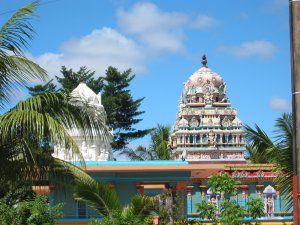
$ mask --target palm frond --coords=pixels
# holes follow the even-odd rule
[[[293,122],[291,113],[284,113],[281,117],[276,120],[275,127],[275,139],[273,142],[264,131],[256,125],[254,130],[248,126],[245,127],[247,134],[248,145],[247,147],[250,155],[250,159],[255,163],[272,163],[276,164],[276,171],[278,175],[275,181],[279,186],[279,191],[280,189],[282,199],[284,199],[284,206],[286,210],[291,209],[293,204],[291,192],[292,192],[293,163],[293,155],[292,151],[293,143]]]
[[[102,215],[112,217],[114,213],[120,211],[121,207],[116,193],[114,190],[110,189],[109,185],[103,182],[97,181],[92,178],[88,175],[84,173],[76,174],[76,184],[74,192],[74,196],[75,200],[82,202],[86,204],[95,210]],[[75,172],[75,174],[77,173],[79,172]]]
[[[278,157],[278,149],[269,136],[257,125],[255,125],[255,129],[251,128],[250,126],[246,125],[245,127],[246,133],[246,137],[247,141],[249,144],[250,148],[252,148],[252,153],[254,153],[254,149],[257,156],[256,158],[260,158],[260,163],[271,163],[275,162]]]
[[[130,159],[130,160],[137,161],[141,161],[145,160],[143,156],[140,151],[135,150],[131,148],[125,148],[120,154],[120,155],[124,155]]]
[[[284,205],[287,210],[291,209],[293,204],[292,195],[291,196],[292,190],[293,164],[293,119],[291,113],[284,113],[281,117],[276,120],[275,126],[276,142],[279,149],[280,149],[277,164],[277,169],[279,175],[276,180],[279,186],[282,198],[284,199],[285,205]]]
[[[147,196],[135,195],[131,200],[130,204],[123,208],[122,212],[122,216],[125,218],[130,217],[133,215],[138,218],[143,219],[151,215],[151,213],[155,211],[158,204],[158,203],[157,199],[153,197]]]
[[[18,55],[23,55],[23,48],[28,46],[28,40],[31,40],[33,37],[34,31],[32,26],[29,20],[36,14],[34,12],[38,4],[38,1],[35,1],[21,8],[14,13],[8,21],[4,24],[0,30],[0,49],[2,50],[11,51]]]
[[[27,86],[28,81],[35,79],[44,80],[47,76],[47,72],[37,64],[27,58],[24,54],[24,49],[28,46],[29,40],[33,39],[34,30],[29,20],[34,16],[34,12],[38,2],[36,1],[20,9],[4,24],[0,30],[0,108],[4,107],[5,103],[8,103],[11,97],[15,95],[16,91],[21,87]]]

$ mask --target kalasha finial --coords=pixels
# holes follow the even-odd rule
[[[205,53],[202,57],[202,67],[207,67],[207,64],[206,66],[207,62],[206,56]]]

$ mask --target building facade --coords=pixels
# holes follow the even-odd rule
[[[170,187],[179,195],[183,218],[189,219],[200,219],[195,205],[202,201],[210,201],[219,206],[223,200],[222,194],[212,193],[207,184],[207,180],[214,174],[226,173],[241,183],[237,188],[237,194],[230,197],[245,208],[250,197],[262,198],[264,205],[265,216],[259,219],[266,224],[289,224],[292,219],[292,213],[283,209],[284,202],[278,188],[274,182],[276,175],[273,165],[261,164],[248,164],[245,158],[245,136],[241,122],[237,115],[237,110],[232,107],[226,92],[226,83],[222,77],[208,68],[206,58],[204,55],[201,68],[189,77],[183,88],[179,103],[179,109],[170,139],[170,145],[172,149],[173,160],[135,161],[109,161],[111,154],[110,146],[104,145],[101,141],[94,143],[86,141],[82,135],[73,135],[77,132],[71,132],[78,144],[86,161],[86,172],[96,179],[106,181],[116,192],[123,206],[127,205],[135,194],[155,196],[165,191],[166,187]],[[55,188],[50,194],[52,203],[65,202],[64,209],[64,217],[60,224],[84,224],[92,218],[100,217],[85,205],[75,201],[71,192],[65,192]],[[100,96],[87,89],[86,85],[81,85],[73,91],[84,100],[98,107],[100,111],[104,111]],[[72,157],[63,155],[58,147],[55,156],[68,160]]]

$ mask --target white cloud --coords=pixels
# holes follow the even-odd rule
[[[119,10],[117,15],[118,23],[123,30],[127,33],[133,34],[146,32],[158,30],[167,30],[180,27],[185,24],[188,20],[187,14],[176,12],[164,12],[160,11],[158,7],[154,4],[150,3],[136,3],[129,11]]]
[[[105,69],[109,66],[114,66],[122,70],[131,68],[137,73],[142,73],[147,70],[146,66],[147,60],[166,54],[173,53],[181,53],[185,51],[185,47],[184,42],[186,38],[185,33],[185,29],[197,28],[198,29],[206,29],[215,25],[215,20],[207,15],[199,15],[193,19],[188,13],[174,12],[165,12],[158,8],[155,4],[142,2],[135,4],[128,10],[119,10],[117,13],[117,20],[120,30],[106,27],[94,30],[90,33],[77,39],[69,40],[65,41],[60,47],[58,52],[47,52],[38,56],[30,56],[49,72],[50,77],[56,75],[60,75],[59,71],[61,66],[65,66],[74,70],[78,70],[80,66],[85,66],[92,70],[96,70],[98,74],[104,73]]]
[[[115,30],[110,28],[95,29],[89,34],[78,39],[66,41],[60,48],[60,52],[56,54],[54,53],[46,53],[34,58],[38,63],[48,71],[50,76],[58,75],[61,65],[72,68],[76,71],[81,66],[87,66],[90,70],[95,70],[99,73],[103,73],[108,66],[115,66],[122,70],[132,68],[136,72],[145,72],[144,56],[136,42],[126,37]]]
[[[256,57],[267,59],[271,58],[278,52],[278,48],[275,45],[268,41],[264,41],[258,40],[259,41],[245,42],[237,46],[222,46],[217,49],[218,51],[233,55],[234,56],[239,58]]]
[[[280,111],[289,111],[290,109],[290,105],[289,101],[288,101],[285,99],[280,98],[276,97],[275,97],[271,99],[269,104],[271,108],[272,109]]]
[[[146,49],[153,53],[153,52],[158,53],[161,51],[168,52],[182,52],[184,49],[185,34],[184,32],[185,28],[193,28],[206,29],[212,27],[217,23],[215,19],[206,15],[199,14],[196,18],[192,18],[189,14],[178,12],[162,12],[154,3],[137,3],[129,11],[119,10],[117,17],[118,25],[124,33],[135,36],[139,41],[145,45]]]
[[[151,52],[162,51],[179,52],[183,50],[184,48],[183,42],[185,37],[182,30],[184,25],[188,22],[188,17],[186,14],[175,12],[166,12],[160,11],[158,7],[151,3],[136,3],[129,11],[119,10],[117,17],[118,23],[122,31],[127,34],[134,35],[145,45],[146,49],[151,50]]]

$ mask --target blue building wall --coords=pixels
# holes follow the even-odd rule
[[[188,219],[198,219],[196,204],[200,202],[209,200],[206,191],[201,190],[201,186],[205,185],[206,180],[194,182],[191,181],[191,171],[179,171],[173,172],[161,171],[151,172],[135,171],[133,172],[108,172],[104,173],[100,172],[89,173],[92,177],[98,180],[105,181],[113,185],[121,203],[124,206],[130,202],[133,196],[139,194],[139,192],[136,185],[140,183],[145,183],[149,184],[154,183],[166,183],[175,186],[177,182],[188,182],[190,189],[191,196],[188,196],[189,191],[187,189],[183,191],[178,189],[177,193],[179,198],[179,202],[182,203],[183,209],[183,216],[187,216]],[[63,191],[56,189],[51,196],[51,203],[66,202],[63,208],[64,218],[67,219],[73,219],[99,217],[99,215],[91,209],[77,202],[73,198],[73,194],[71,190]],[[180,166],[189,164],[187,162],[179,161],[153,161],[149,162],[105,162],[101,163],[97,162],[86,162],[87,166],[112,165],[142,165],[146,163],[150,165],[169,165],[171,164]],[[259,195],[255,183],[248,183],[247,198],[242,194],[243,190],[238,190],[238,195],[235,197],[231,195],[231,200],[236,200],[239,204],[245,208],[250,197],[259,197]],[[282,201],[279,195],[275,200],[275,212],[282,212]],[[143,194],[153,196],[162,192],[162,189],[146,189]],[[273,186],[275,185],[269,182],[265,182],[261,184],[265,187],[270,184]],[[288,220],[291,219],[291,215],[285,215],[284,219]],[[283,217],[277,215],[273,219],[279,218],[282,219]]]

